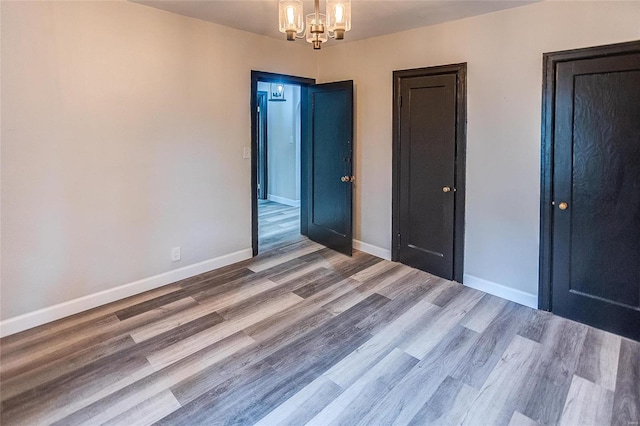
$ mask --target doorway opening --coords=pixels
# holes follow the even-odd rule
[[[259,102],[261,98],[259,92],[259,83],[270,83],[267,97],[278,98],[286,97],[286,85],[299,86],[299,109],[296,105],[300,144],[299,155],[299,235],[307,236],[311,240],[329,248],[351,256],[353,245],[353,207],[352,202],[354,181],[353,170],[353,80],[318,84],[312,79],[256,71],[252,71],[251,90],[251,114],[252,136],[251,144],[252,222],[252,255],[257,255],[260,247],[259,208],[259,171],[267,170],[263,175],[267,200],[282,203],[282,198],[269,197],[273,184],[269,170],[269,121],[267,116],[265,150],[267,159],[259,170],[259,145],[260,127]],[[286,144],[295,145],[290,143],[291,130],[289,136],[284,138]],[[295,217],[294,212],[288,211],[285,216]],[[286,227],[295,228],[290,222]],[[289,218],[281,217],[275,220],[284,220]],[[270,248],[277,246],[274,241]]]
[[[255,71],[252,71],[251,91],[252,123],[252,247],[254,256],[260,252],[296,241],[306,234],[306,196],[303,147],[306,134],[305,124],[306,110],[306,87],[316,82],[312,79]]]
[[[280,83],[270,83],[258,81],[258,161],[257,165],[258,179],[258,234],[259,251],[265,251],[300,239],[301,154],[301,85]]]

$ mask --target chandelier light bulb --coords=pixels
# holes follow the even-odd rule
[[[302,35],[304,30],[304,26],[303,5],[301,0],[280,0],[279,5],[279,31],[287,34],[287,40],[293,41],[298,36]]]
[[[337,24],[343,23],[344,13],[344,7],[341,5],[343,4],[338,4],[335,9],[336,23]]]
[[[327,0],[326,3],[327,25],[327,29],[335,39],[340,40],[344,38],[344,34],[351,29],[351,0]]]
[[[293,28],[294,26],[295,14],[295,10],[293,7],[289,6],[286,8],[287,22],[287,26]]]

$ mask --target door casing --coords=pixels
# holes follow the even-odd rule
[[[542,106],[541,147],[541,181],[540,214],[539,285],[538,307],[542,310],[552,311],[552,260],[553,207],[553,158],[554,130],[553,125],[556,84],[555,79],[557,65],[562,62],[586,59],[592,59],[640,52],[640,41],[633,41],[624,43],[554,52],[543,54],[543,83]]]
[[[258,137],[257,151],[258,153],[258,182],[260,185],[258,192],[259,199],[266,200],[268,191],[268,173],[267,169],[268,165],[268,145],[267,134],[268,130],[267,119],[268,113],[267,100],[268,92],[258,92],[258,97],[257,104],[260,108],[258,127],[258,135],[260,134],[260,129],[262,126],[262,140]]]
[[[456,75],[457,87],[456,110],[455,167],[454,220],[454,256],[453,279],[459,283],[463,283],[464,259],[464,234],[465,200],[466,154],[466,116],[467,112],[466,101],[466,63],[395,71],[393,71],[393,124],[392,149],[392,260],[398,260],[399,255],[400,213],[400,171],[401,163],[400,150],[401,86],[403,79],[417,77],[450,74]]]
[[[252,252],[255,257],[258,253],[258,202],[257,179],[258,145],[258,119],[257,115],[258,95],[258,81],[270,83],[280,82],[286,84],[293,84],[301,86],[301,165],[305,165],[308,154],[309,137],[306,122],[307,86],[315,84],[315,79],[251,70],[251,99],[250,103],[251,117],[251,191],[252,233]],[[306,190],[308,177],[304,169],[301,175],[301,182],[300,231],[302,235],[307,235],[307,195]]]

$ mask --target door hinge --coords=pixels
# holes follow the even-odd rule
[[[397,248],[400,249],[401,247],[401,235],[399,232],[397,235]]]

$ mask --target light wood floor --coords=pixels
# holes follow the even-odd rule
[[[350,259],[300,237],[251,259],[0,340],[2,425],[27,424],[168,424],[353,425],[420,424],[519,425],[550,424],[587,425],[636,425],[640,417],[640,344],[546,313],[527,308],[401,265],[358,252]]]
[[[299,208],[265,200],[258,200],[258,223],[259,245],[259,254],[267,251],[302,239],[300,232],[300,219]]]

